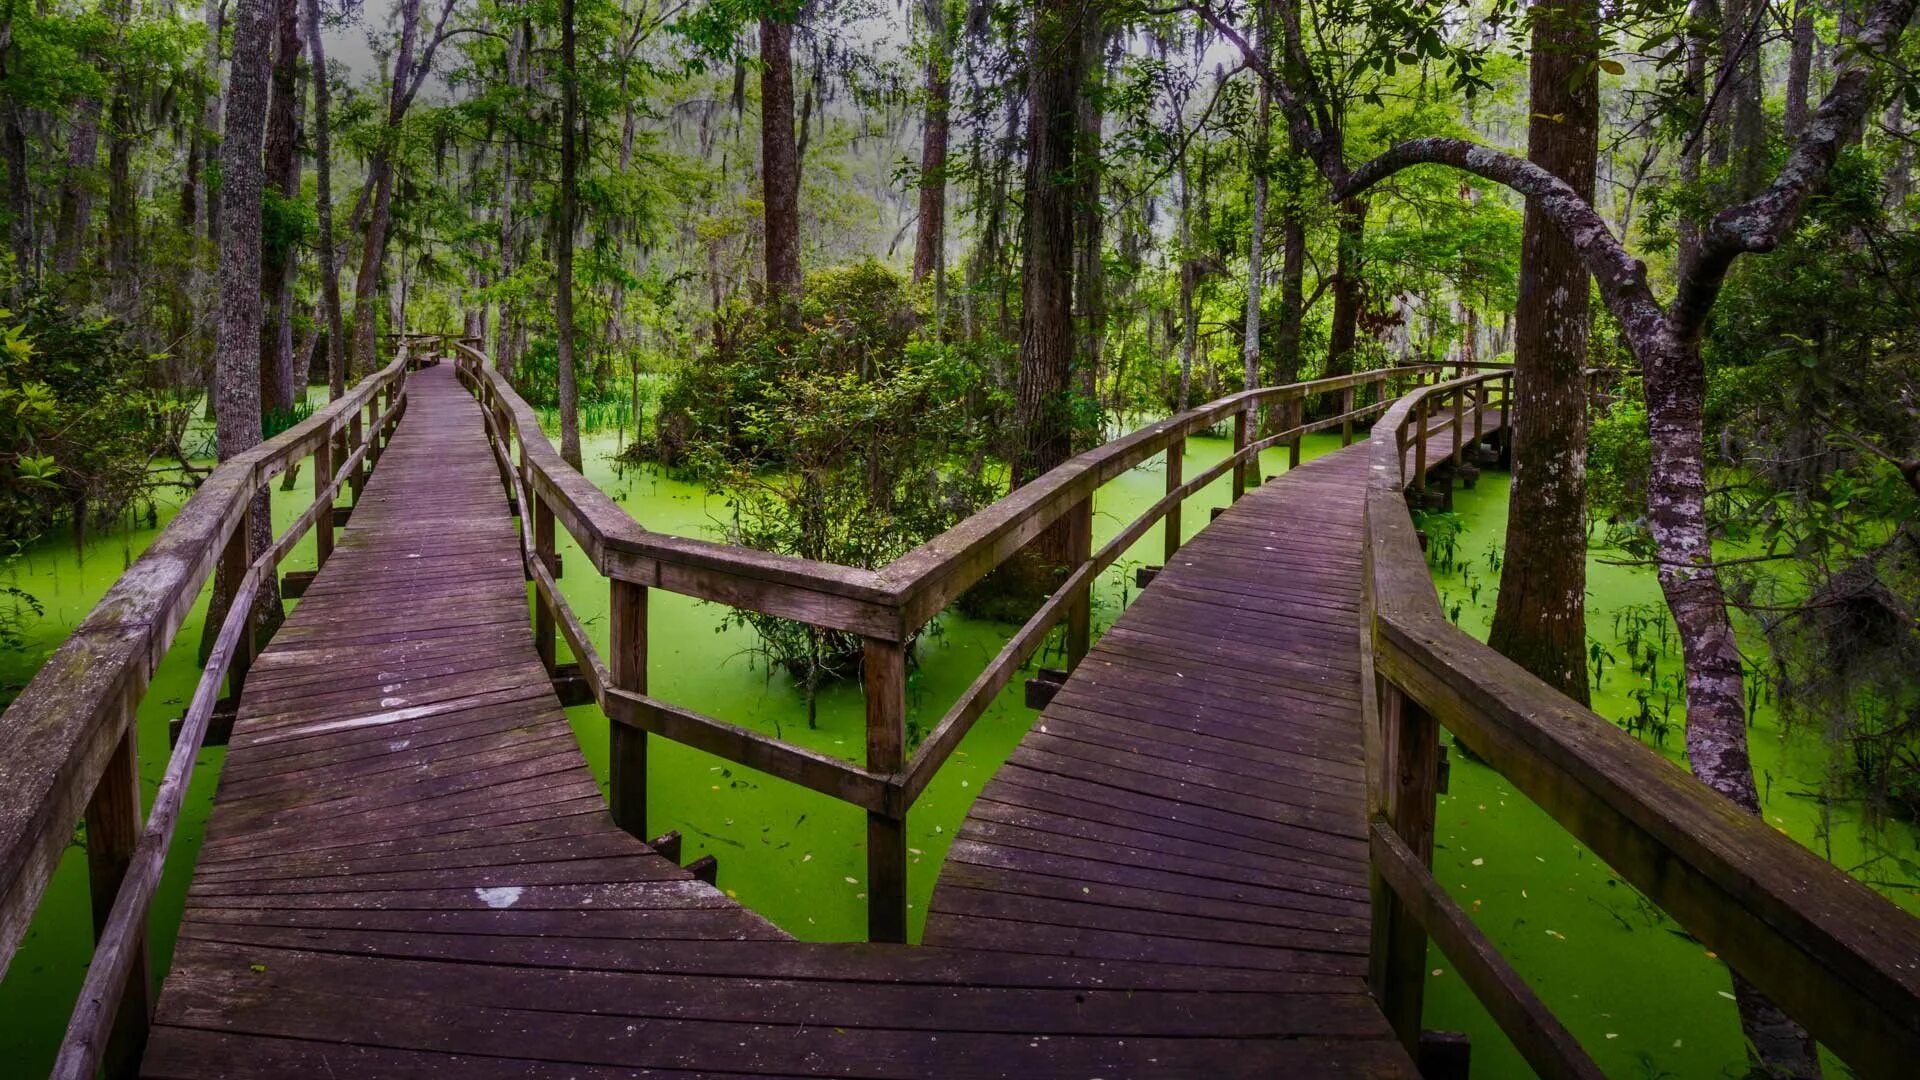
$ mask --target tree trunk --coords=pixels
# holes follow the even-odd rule
[[[1192,184],[1187,159],[1185,140],[1176,157],[1176,181],[1179,191],[1177,206],[1178,219],[1177,226],[1178,245],[1176,254],[1179,261],[1178,305],[1182,326],[1179,377],[1173,411],[1177,413],[1185,411],[1190,405],[1194,359],[1197,349],[1197,326],[1195,316],[1194,294],[1197,287],[1198,268],[1191,249]]]
[[[1261,79],[1256,94],[1251,170],[1253,184],[1250,226],[1245,325],[1243,341],[1243,389],[1255,389],[1260,385],[1261,322],[1265,269],[1263,246],[1269,191],[1268,164],[1271,102],[1270,87]],[[1270,25],[1268,4],[1262,3],[1259,7],[1254,47],[1264,65],[1270,56]],[[1250,459],[1243,471],[1248,484],[1257,482],[1260,475],[1258,455]],[[1256,407],[1249,403],[1245,422],[1248,432],[1259,432]]]
[[[1579,253],[1532,199],[1525,213],[1517,304],[1510,505],[1504,556],[1489,644],[1581,704],[1589,703],[1584,602],[1586,560],[1585,469],[1587,420],[1584,383],[1590,316],[1588,273]],[[1599,122],[1598,68],[1593,50],[1598,18],[1596,0],[1557,0],[1534,9],[1530,83],[1528,159],[1567,182],[1586,201],[1594,198]]]
[[[140,249],[136,193],[132,177],[132,160],[135,154],[133,89],[123,73],[115,82],[109,113],[108,164],[108,226],[107,261],[110,279],[107,310],[129,324],[141,325],[142,291],[137,253]],[[113,6],[115,23],[123,27],[131,21],[132,9],[129,0],[116,0]]]
[[[927,98],[923,129],[918,198],[918,218],[912,280],[917,283],[941,271],[944,261],[946,181],[945,175],[949,136],[949,109],[951,100],[950,43],[944,0],[923,0],[922,9],[927,26],[928,52],[924,81]],[[942,316],[939,303],[935,305],[936,326]]]
[[[369,163],[368,183],[372,188],[372,207],[368,218],[354,290],[354,323],[349,375],[356,377],[370,372],[375,366],[379,322],[375,297],[384,264],[391,210],[392,186],[391,167],[384,151],[376,151]]]
[[[1649,521],[1660,563],[1658,577],[1681,640],[1686,674],[1686,743],[1689,765],[1697,777],[1749,813],[1759,814],[1759,801],[1748,750],[1741,655],[1717,573],[1705,511],[1704,420],[1706,377],[1698,340],[1684,342],[1668,332],[1650,349],[1639,350],[1644,369],[1651,446]],[[1735,972],[1733,982],[1743,1030],[1767,1076],[1816,1078],[1822,1075],[1815,1045],[1802,1029]]]
[[[372,199],[354,291],[355,322],[350,367],[356,374],[371,371],[375,365],[378,322],[374,297],[385,265],[391,218],[393,171],[390,147],[383,142],[375,149],[369,161],[367,185]],[[392,139],[411,101],[409,87],[417,71],[414,57],[419,28],[419,0],[399,0],[400,33],[392,68],[386,124],[388,137]]]
[[[1757,193],[1765,185],[1768,162],[1765,120],[1762,103],[1761,34],[1767,0],[1723,0],[1722,71],[1721,95],[1729,124],[1728,131],[1731,198],[1744,199]]]
[[[578,87],[575,22],[575,0],[560,0],[562,72],[562,98],[559,217],[555,225],[556,274],[557,388],[561,430],[561,451],[563,459],[577,470],[582,466],[578,413],[573,296],[574,237],[578,210]]]
[[[764,228],[765,281],[769,302],[791,302],[799,298],[802,286],[798,215],[799,167],[794,128],[794,96],[791,49],[792,23],[767,15],[760,20],[761,76],[761,133]]]
[[[275,54],[271,72],[265,148],[265,187],[284,205],[292,205],[299,197],[299,166],[296,148],[298,132],[298,74],[301,51],[299,0],[276,0]],[[297,401],[292,347],[291,304],[295,261],[291,237],[270,235],[263,239],[262,288],[265,323],[260,343],[259,369],[263,412],[289,412]]]
[[[207,298],[214,291],[207,280],[210,249],[218,243],[218,207],[210,183],[211,166],[218,154],[218,140],[223,124],[223,102],[220,77],[221,43],[227,8],[225,0],[207,0],[205,5],[206,49],[203,61],[207,91],[201,121],[195,125],[194,142],[202,149],[188,182],[191,192],[194,237],[192,266],[189,276],[189,303],[193,309],[196,343],[200,349],[208,348],[218,313],[206,311]],[[209,355],[196,350],[196,356]]]
[[[33,204],[27,141],[19,103],[9,97],[0,107],[0,156],[4,158],[8,179],[7,203],[10,221],[9,239],[14,270],[12,285],[12,301],[16,307],[23,302],[26,290],[38,279],[34,239]],[[9,47],[0,51],[0,79],[6,78],[11,68]]]
[[[264,177],[261,157],[273,39],[274,0],[235,0],[232,57],[225,112],[227,120],[220,153],[222,234],[219,267],[215,356],[217,441],[220,460],[229,460],[260,443],[262,435],[258,360],[261,323],[261,221]],[[264,487],[253,495],[247,526],[249,560],[272,543],[269,495]],[[262,582],[252,615],[256,630],[278,619],[277,577],[269,574]],[[215,636],[230,604],[237,581],[226,579],[223,564],[205,626]]]
[[[75,103],[69,137],[66,171],[61,187],[56,218],[53,263],[54,273],[64,276],[72,274],[78,267],[92,221],[93,173],[97,159],[102,104],[96,97],[86,97]]]
[[[1907,137],[1904,115],[1904,98],[1896,95],[1887,106],[1883,121],[1886,129],[1893,137],[1893,160],[1888,169],[1885,187],[1885,204],[1890,211],[1899,213],[1912,193],[1913,148]]]
[[[1098,380],[1106,331],[1106,286],[1103,261],[1104,225],[1102,150],[1104,121],[1103,90],[1109,27],[1098,10],[1089,10],[1082,24],[1082,69],[1088,81],[1078,96],[1079,141],[1076,147],[1075,250],[1074,284],[1076,315],[1075,369],[1078,394],[1083,405],[1098,407]],[[1076,430],[1076,451],[1088,449],[1100,441],[1102,426],[1097,424]]]
[[[331,154],[330,87],[324,50],[319,0],[305,0],[312,71],[316,181],[316,209],[318,221],[318,251],[327,344],[329,399],[337,399],[345,393],[346,375],[346,354],[331,192]]]
[[[1074,242],[1075,145],[1079,130],[1078,96],[1083,80],[1084,51],[1079,46],[1079,22],[1085,6],[1075,0],[1040,0],[1034,11],[1029,57],[1027,158],[1019,370],[1015,419],[1019,446],[1014,458],[1013,483],[1017,488],[1067,460],[1072,454],[1073,272]]]
[[[1290,197],[1282,212],[1282,261],[1280,279],[1280,312],[1275,334],[1274,382],[1276,386],[1298,381],[1302,374],[1302,333],[1305,315],[1304,280],[1307,246],[1305,224],[1298,207]]]
[[[1784,132],[1789,140],[1798,139],[1805,129],[1808,117],[1808,97],[1815,40],[1814,7],[1813,0],[1795,0],[1790,31],[1789,58],[1785,89]]]
[[[1340,234],[1334,245],[1333,290],[1333,325],[1327,333],[1327,377],[1352,374],[1354,362],[1354,351],[1360,346],[1360,308],[1362,284],[1360,278],[1360,247],[1367,237],[1367,203],[1361,199],[1346,199],[1340,203],[1339,224]]]

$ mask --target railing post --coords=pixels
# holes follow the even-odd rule
[[[1090,645],[1091,600],[1093,580],[1090,576],[1069,605],[1066,614],[1066,640],[1067,670],[1072,671],[1085,656]],[[1076,571],[1090,560],[1092,555],[1092,519],[1093,497],[1089,496],[1069,511],[1067,518],[1071,561],[1069,573]]]
[[[1432,715],[1383,677],[1377,679],[1382,746],[1380,786],[1387,823],[1424,865],[1431,865],[1439,759],[1438,726]],[[1427,954],[1427,934],[1376,871],[1371,877],[1370,891],[1373,908],[1370,973],[1375,999],[1410,1054],[1416,1050],[1420,1033]]]
[[[313,456],[313,482],[316,500],[321,505],[314,522],[316,553],[316,569],[323,568],[330,557],[334,546],[333,507],[334,500],[331,495],[322,496],[332,481],[335,468],[333,450],[333,434],[327,433],[315,448]]]
[[[232,593],[229,598],[230,608],[243,606],[249,610],[245,617],[246,627],[239,635],[228,671],[229,693],[236,701],[240,695],[255,652],[252,609],[258,590],[246,589],[247,596],[240,595],[244,577],[251,562],[249,547],[251,505],[241,509],[238,522],[222,550],[220,572]]]
[[[1306,398],[1304,392],[1292,397],[1288,410],[1289,428],[1300,428],[1305,422],[1305,412]],[[1303,437],[1297,431],[1288,444],[1288,466],[1290,470],[1299,467],[1301,460]]]
[[[527,498],[534,503],[534,559],[552,575],[555,564],[555,523],[553,513],[538,493],[528,486],[526,490]],[[535,626],[534,633],[536,650],[550,675],[557,669],[554,608],[536,581],[535,588]]]
[[[1510,372],[1504,374],[1501,380],[1501,396],[1499,413],[1501,458],[1502,467],[1511,468],[1512,431],[1510,413],[1510,408],[1514,390],[1513,376]]]
[[[135,709],[130,701],[120,707],[124,730],[90,799],[85,815],[91,908],[96,942],[106,923],[121,888],[144,825],[138,770]],[[142,933],[122,946],[135,954],[102,1060],[102,1071],[109,1079],[135,1076],[152,1018],[146,936]]]
[[[1237,456],[1243,453],[1248,444],[1248,434],[1247,413],[1243,410],[1234,412],[1233,421],[1233,453]],[[1247,461],[1242,460],[1232,469],[1231,501],[1236,502],[1245,494],[1246,486]]]
[[[1423,494],[1426,490],[1426,465],[1428,434],[1428,397],[1423,395],[1416,404],[1416,436],[1414,444],[1415,464],[1413,484],[1415,490]]]
[[[385,389],[384,385],[375,389],[364,405],[366,416],[365,420],[369,447],[366,459],[370,472],[377,464],[384,447],[383,433],[379,423],[382,410],[381,400]]]
[[[1170,441],[1166,451],[1165,489],[1169,494],[1181,487],[1184,482],[1183,477],[1185,436]],[[1164,519],[1164,560],[1170,563],[1180,546],[1182,539],[1182,505],[1184,500],[1177,500],[1169,508]]]
[[[1473,443],[1477,448],[1483,437],[1484,416],[1488,392],[1488,384],[1485,380],[1474,384]]]
[[[1351,414],[1355,411],[1356,393],[1355,387],[1350,385],[1342,390],[1342,413],[1345,418],[1342,424],[1342,447],[1352,446],[1354,430],[1354,422]]]
[[[363,420],[363,410],[357,408],[352,412],[347,432],[347,452],[349,457],[358,451],[365,441],[365,434]],[[353,501],[357,504],[366,476],[368,460],[371,455],[370,450],[368,455],[363,456],[355,465],[349,479],[349,485],[352,491]]]
[[[1463,461],[1464,409],[1466,388],[1456,386],[1453,397],[1452,463],[1456,470],[1461,466]]]
[[[614,578],[610,582],[609,678],[614,687],[643,695],[647,690],[648,629],[648,589],[644,586]],[[645,731],[612,722],[609,734],[609,804],[614,823],[635,837],[646,839],[648,735]]]
[[[866,708],[867,768],[874,773],[899,775],[904,765],[906,654],[903,642],[867,637],[864,646],[863,670]],[[907,936],[905,807],[901,808],[898,816],[868,811],[868,877],[869,941],[904,944]]]

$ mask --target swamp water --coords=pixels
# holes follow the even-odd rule
[[[1451,795],[1443,799],[1435,864],[1440,876],[1611,1075],[1692,1077],[1736,1073],[1741,1058],[1725,971],[1495,774],[1456,755]],[[662,739],[651,740],[649,832],[677,829],[686,837],[683,859],[713,853],[719,861],[719,886],[802,940],[858,940],[865,936],[864,817],[856,808]],[[858,686],[821,691],[812,728],[802,694],[755,656],[752,631],[725,623],[726,609],[655,590],[650,611],[650,689],[657,697],[856,761],[864,746],[864,706]],[[92,938],[81,836],[64,858],[0,990],[0,1077],[45,1075],[82,979]],[[137,528],[93,537],[77,551],[70,538],[52,536],[4,571],[41,600],[47,613],[29,627],[29,645],[0,659],[0,683],[24,683],[159,529]],[[1032,723],[1017,678],[980,720],[909,815],[911,933],[918,938],[927,899],[953,834],[976,793]],[[728,500],[644,466],[618,468],[615,434],[588,435],[586,472],[649,529],[711,538],[728,517]],[[945,616],[922,639],[910,678],[909,724],[929,727],[999,649],[1013,626]],[[1448,605],[1462,604],[1461,625],[1482,635],[1491,613],[1493,575],[1484,566],[1484,551],[1501,543],[1505,517],[1505,476],[1487,472],[1478,490],[1456,498],[1464,527],[1457,542],[1469,559],[1480,558],[1478,599],[1469,599],[1471,575],[1437,574]],[[204,750],[152,916],[152,959],[164,971],[224,750]],[[195,660],[204,595],[155,678],[139,714],[143,782],[150,798],[166,759],[166,722],[181,712],[198,676]],[[1516,1077],[1528,1074],[1448,966],[1436,954],[1430,979],[1427,1026],[1469,1031],[1479,1077]],[[1812,844],[1820,826],[1819,805],[1787,793],[1810,785],[1789,778],[1783,749],[1770,726],[1755,731],[1755,763],[1770,776],[1769,820]],[[1095,502],[1095,546],[1116,534],[1163,491],[1158,461],[1124,475],[1103,489]],[[606,584],[562,534],[568,601],[603,649],[607,602]],[[1589,619],[1597,634],[1621,605],[1659,601],[1645,572],[1596,566]],[[1159,561],[1160,534],[1156,528],[1098,582],[1095,628],[1110,623],[1133,594],[1133,566]],[[1868,860],[1858,824],[1838,811],[1830,835],[1835,860],[1869,878],[1912,879]],[[607,722],[592,705],[570,710],[570,718],[594,774],[605,784]],[[1208,520],[1208,506],[1225,505],[1229,481],[1223,479],[1190,500],[1183,520],[1190,535]],[[1608,716],[1632,715],[1625,695],[1632,673],[1610,671],[1597,705]],[[303,472],[294,492],[274,492],[277,528],[286,526],[307,505],[311,479]],[[1226,439],[1189,439],[1186,475],[1221,460]],[[1790,775],[1818,777],[1818,757],[1802,754]],[[1920,904],[1910,885],[1883,889],[1913,911]],[[1306,457],[1338,448],[1338,437],[1307,440]],[[312,566],[310,537],[285,569]],[[1284,468],[1284,451],[1269,451],[1262,463],[1269,474]],[[158,498],[160,525],[177,509],[178,496]],[[1913,836],[1902,832],[1895,846],[1910,856]]]
[[[1744,1077],[1745,1052],[1726,968],[1710,952],[1617,876],[1495,771],[1453,750],[1450,794],[1439,799],[1433,867],[1437,878],[1610,1077]],[[1907,823],[1891,822],[1876,831],[1865,827],[1858,803],[1823,800],[1818,793],[1826,770],[1824,750],[1805,732],[1784,735],[1777,712],[1764,696],[1750,726],[1750,747],[1766,821],[1852,873],[1911,913],[1920,913],[1920,835]],[[1588,554],[1587,631],[1613,655],[1593,691],[1594,710],[1619,724],[1650,715],[1641,738],[1683,768],[1684,706],[1678,686],[1682,665],[1653,569],[1615,565],[1625,554],[1593,547]],[[1484,641],[1491,622],[1508,515],[1509,474],[1486,471],[1475,489],[1453,494],[1458,523],[1453,566],[1434,572],[1443,610],[1467,632]],[[1430,948],[1425,1026],[1470,1033],[1476,1077],[1524,1077],[1531,1073],[1438,950]],[[1658,656],[1652,672],[1634,671],[1634,653]],[[1829,1057],[1827,1076],[1849,1075]]]

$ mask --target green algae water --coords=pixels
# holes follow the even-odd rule
[[[681,831],[687,859],[710,853],[718,860],[718,886],[800,939],[863,940],[866,932],[866,813],[851,805],[656,737],[649,742],[648,831]],[[811,727],[802,690],[757,657],[751,629],[727,624],[723,607],[654,589],[649,606],[649,692],[662,699],[855,762],[865,753],[864,697],[856,682],[821,689]],[[908,814],[910,938],[918,941],[929,896],[953,835],[978,791],[1027,731],[1037,713],[1024,707],[1022,679],[1017,676],[986,711]],[[586,473],[648,529],[688,536],[719,536],[731,511],[724,495],[668,478],[653,466],[616,466],[617,435],[605,434],[585,439]],[[934,725],[1018,627],[948,614],[922,635],[908,675],[909,740]],[[1164,465],[1157,459],[1111,482],[1094,499],[1094,543],[1098,549],[1164,494]],[[1131,597],[1134,567],[1160,561],[1162,534],[1154,529],[1099,578],[1094,599],[1095,632],[1116,618]],[[606,648],[607,585],[596,575],[569,572],[561,588],[601,650]],[[596,776],[605,785],[608,723],[594,705],[569,710],[573,725]],[[1224,477],[1190,499],[1182,524],[1189,537],[1209,521],[1209,507],[1227,505],[1231,480]],[[1226,438],[1190,438],[1185,472],[1189,477],[1222,460],[1232,447]],[[1310,439],[1303,454],[1309,459],[1340,446],[1335,436]],[[589,566],[584,555],[563,536],[564,566]],[[1284,449],[1262,455],[1268,473],[1285,470]]]
[[[1452,794],[1442,801],[1435,864],[1440,877],[1612,1076],[1686,1076],[1738,1074],[1743,1052],[1723,967],[1496,775],[1456,756]],[[823,941],[863,939],[866,925],[865,821],[857,808],[657,737],[650,742],[649,831],[681,831],[688,858],[716,855],[720,887],[798,938]],[[864,704],[857,684],[821,690],[811,725],[802,693],[757,657],[752,631],[728,622],[726,608],[655,590],[650,604],[649,689],[663,699],[854,761],[864,752]],[[91,936],[84,853],[76,837],[0,990],[0,1075],[42,1076],[50,1065],[86,966]],[[1844,808],[1826,808],[1800,795],[1819,774],[1817,753],[1784,744],[1765,713],[1753,741],[1771,822],[1879,885],[1911,911],[1920,903],[1887,851],[1913,852],[1911,831],[1870,840]],[[0,683],[23,683],[159,531],[134,527],[75,546],[69,537],[51,537],[4,571],[47,606],[24,651],[0,658]],[[1017,678],[973,728],[909,816],[911,934],[919,937],[927,899],[953,835],[974,796],[1032,724]],[[731,516],[726,496],[613,460],[620,436],[608,431],[585,439],[586,473],[649,530],[712,538]],[[922,638],[909,677],[909,724],[920,731],[937,720],[1016,628],[947,614]],[[1504,538],[1506,477],[1487,472],[1478,490],[1457,494],[1465,568],[1436,574],[1444,602],[1470,632],[1485,634],[1496,576],[1481,559]],[[157,674],[139,713],[142,776],[149,795],[165,765],[167,721],[181,713],[194,685],[204,594]],[[164,971],[223,753],[203,751],[151,921],[154,971]],[[1429,986],[1427,1025],[1470,1032],[1479,1077],[1521,1077],[1529,1072],[1437,953]],[[1113,481],[1095,497],[1095,545],[1111,538],[1164,492],[1164,472],[1158,459]],[[1595,564],[1589,620],[1597,636],[1627,607],[1660,602],[1650,573]],[[601,648],[605,647],[607,586],[562,532],[563,592]],[[1161,535],[1156,528],[1097,581],[1095,630],[1113,621],[1131,598],[1133,567],[1159,561]],[[569,711],[589,764],[605,784],[607,722],[594,706]],[[1609,717],[1637,713],[1625,665],[1604,679],[1595,705]],[[1229,498],[1225,477],[1191,499],[1182,521],[1190,536]],[[1225,439],[1193,438],[1188,443],[1187,476],[1221,460],[1230,447]],[[275,523],[282,528],[306,505],[311,483],[304,472],[295,492],[275,492]],[[1307,459],[1339,448],[1336,435],[1307,439]],[[161,527],[180,501],[163,491],[155,500]],[[310,538],[285,568],[312,566]],[[1284,470],[1284,450],[1263,457],[1268,474]]]
[[[1653,1078],[1746,1075],[1745,1051],[1727,971],[1712,953],[1623,881],[1492,769],[1454,752],[1450,794],[1439,799],[1433,867],[1437,878],[1609,1076]],[[1752,718],[1749,742],[1766,820],[1911,912],[1920,913],[1920,835],[1906,822],[1867,828],[1857,803],[1822,798],[1825,752],[1809,735],[1784,733],[1778,714],[1762,695]],[[1595,712],[1640,732],[1642,740],[1683,768],[1684,706],[1678,686],[1682,664],[1652,568],[1618,565],[1627,555],[1596,547],[1588,552],[1588,634],[1620,661],[1606,664],[1592,692]],[[1453,567],[1434,571],[1443,609],[1463,629],[1484,641],[1490,626],[1507,521],[1509,475],[1488,471],[1473,490],[1454,492],[1459,518]],[[1432,949],[1425,1026],[1470,1033],[1475,1076],[1524,1077],[1529,1070],[1442,956]],[[1829,1057],[1828,1076],[1849,1075]]]

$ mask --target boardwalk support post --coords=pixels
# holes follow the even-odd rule
[[[1287,410],[1289,426],[1295,428],[1303,426],[1306,420],[1306,398],[1304,394],[1290,398]],[[1303,435],[1297,433],[1288,444],[1288,469],[1294,469],[1300,466],[1303,444]],[[1344,392],[1350,396],[1353,388],[1349,387]],[[1321,400],[1317,394],[1315,400]]]
[[[648,625],[648,589],[644,586],[614,578],[610,583],[610,678],[615,687],[642,695],[647,692]],[[616,722],[610,724],[609,804],[614,823],[635,837],[646,839],[648,737],[646,731]]]
[[[1090,649],[1091,604],[1093,579],[1090,575],[1086,582],[1077,589],[1066,614],[1066,666],[1068,671],[1075,669]],[[1092,556],[1092,514],[1093,500],[1090,496],[1074,507],[1068,514],[1071,572],[1088,562]]]
[[[347,429],[345,451],[349,457],[364,444],[363,412],[357,408],[352,414]],[[364,454],[354,468],[349,481],[354,501],[357,501],[366,478],[368,460]]]
[[[1348,386],[1342,390],[1342,401],[1341,408],[1344,418],[1342,422],[1342,447],[1348,447],[1353,443],[1354,425],[1352,416],[1356,403],[1356,392],[1354,387]]]
[[[1233,414],[1233,453],[1237,458],[1244,454],[1248,444],[1248,434],[1247,411],[1243,410]],[[1233,469],[1231,500],[1237,502],[1244,494],[1248,486],[1247,477],[1250,463],[1246,460],[1240,460]]]
[[[1183,437],[1171,441],[1166,448],[1165,489],[1168,494],[1175,492],[1183,485],[1183,474],[1185,441]],[[1170,563],[1181,544],[1182,501],[1174,501],[1167,511],[1164,520],[1164,560]]]
[[[252,560],[249,550],[250,512],[239,517],[222,551],[220,574],[228,589],[234,589],[243,579]],[[229,694],[237,700],[242,690],[245,678],[256,650],[254,634],[250,631],[241,635],[228,671]],[[230,604],[252,606],[257,598],[251,593],[244,597],[235,594],[228,599]]]
[[[870,637],[865,639],[863,666],[866,705],[867,767],[870,772],[898,776],[904,767],[905,721],[906,646],[902,642]],[[905,807],[901,806],[885,812],[868,810],[868,877],[869,941],[904,944],[907,932]]]
[[[322,507],[315,520],[316,568],[323,568],[330,557],[334,546],[333,523],[333,499],[329,496],[318,500]],[[313,456],[313,483],[316,497],[320,496],[331,484],[335,469],[332,439],[322,439],[315,448]]]
[[[533,529],[535,550],[532,557],[553,574],[555,564],[555,520],[552,510],[543,498],[528,486],[526,495],[534,504],[534,520]],[[555,626],[555,613],[553,605],[540,589],[535,587],[535,648],[549,675],[557,669]]]
[[[1431,866],[1439,762],[1438,725],[1434,717],[1385,678],[1379,678],[1377,698],[1380,722],[1383,811],[1389,827],[1423,865]],[[1428,940],[1422,925],[1376,868],[1371,875],[1372,922],[1371,981],[1375,997],[1409,1054],[1418,1052]]]
[[[97,940],[105,929],[110,912],[124,882],[145,824],[139,783],[134,708],[130,701],[123,709],[124,730],[96,786],[86,810],[87,856],[92,916]],[[102,1061],[103,1074],[110,1079],[135,1076],[151,1020],[151,1000],[146,938],[144,934],[119,946],[135,953],[112,1025]]]
[[[1429,418],[1428,397],[1422,396],[1416,407],[1416,432],[1413,443],[1415,461],[1412,485],[1416,492],[1424,496],[1427,489],[1427,445],[1429,441],[1428,418]]]
[[[1464,410],[1466,395],[1466,388],[1456,388],[1452,395],[1453,416],[1452,420],[1451,465],[1456,474],[1463,464],[1464,434]]]

